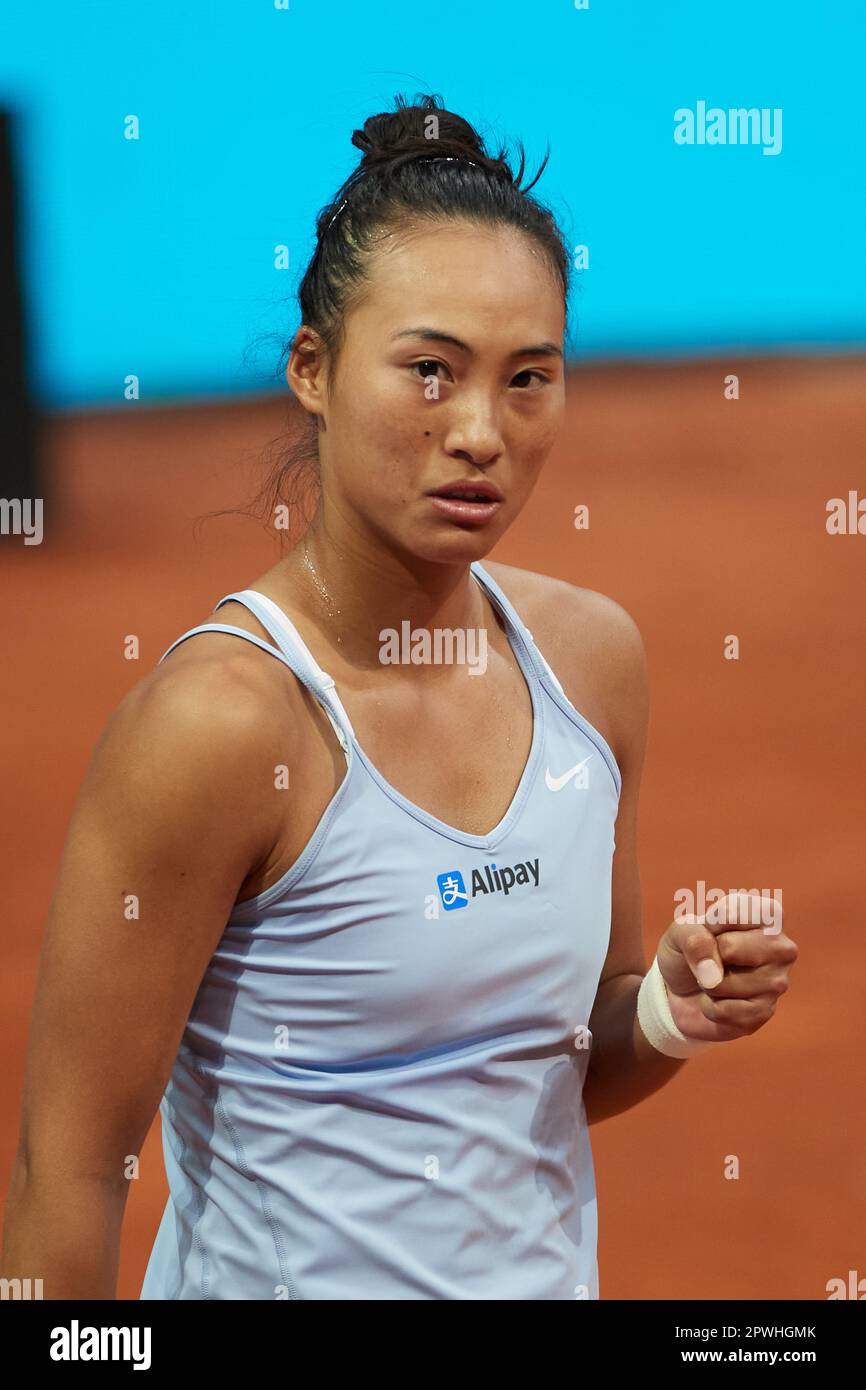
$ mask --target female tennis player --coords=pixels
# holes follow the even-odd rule
[[[518,516],[554,443],[563,415],[569,256],[552,215],[515,178],[503,149],[495,156],[467,122],[426,95],[371,118],[351,138],[364,157],[319,219],[316,249],[300,287],[300,325],[288,355],[287,380],[316,431],[320,494],[306,535],[248,587],[225,594],[207,620],[180,636],[114,713],[92,759],[68,835],[44,947],[29,1053],[20,1148],[7,1217],[5,1274],[42,1276],[46,1297],[114,1298],[121,1222],[136,1157],[159,1105],[170,1192],[140,1296],[160,1300],[598,1299],[596,1190],[587,1124],[630,1108],[668,1082],[692,1054],[753,1033],[771,1018],[797,952],[778,921],[755,927],[736,895],[666,928],[649,972],[642,948],[636,826],[648,707],[645,654],[635,621],[605,595],[483,559]]]

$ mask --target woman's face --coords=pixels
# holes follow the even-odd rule
[[[297,377],[289,365],[289,379],[301,402],[322,418],[319,442],[323,499],[330,531],[398,549],[422,560],[464,562],[486,555],[522,509],[556,438],[564,407],[564,305],[557,279],[534,240],[513,228],[487,227],[455,220],[383,240],[373,257],[363,298],[346,316],[344,340],[333,377],[324,365]],[[464,503],[433,500],[429,493],[466,480],[493,488],[499,500],[473,510]]]

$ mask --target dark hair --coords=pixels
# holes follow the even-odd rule
[[[418,94],[413,105],[398,94],[394,111],[371,115],[352,135],[352,144],[363,152],[362,160],[317,217],[317,244],[299,286],[298,299],[301,322],[317,331],[330,364],[334,369],[343,341],[345,316],[363,291],[369,258],[379,234],[445,218],[459,218],[516,227],[536,239],[561,286],[567,317],[570,267],[569,253],[552,212],[528,194],[547,165],[549,150],[532,182],[521,189],[526,161],[521,143],[518,174],[514,176],[503,146],[496,155],[489,153],[481,136],[465,119],[445,109],[437,96]],[[270,518],[278,505],[297,506],[305,483],[318,472],[318,418],[305,414],[304,427],[286,448],[284,438],[274,442],[283,447],[255,501],[259,513]],[[277,373],[284,374],[295,335],[284,346]]]

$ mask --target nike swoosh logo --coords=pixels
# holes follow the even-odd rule
[[[565,773],[558,777],[554,777],[548,768],[545,774],[546,787],[550,790],[556,792],[560,791],[570,780],[574,778],[582,767],[590,760],[593,755],[591,754]]]

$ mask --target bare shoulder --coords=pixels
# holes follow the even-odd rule
[[[621,766],[633,746],[641,741],[647,720],[649,695],[647,657],[638,623],[624,607],[606,594],[546,575],[498,563],[484,563],[532,633],[537,646],[557,676],[573,704],[605,736]]]
[[[242,820],[269,801],[260,794],[264,778],[272,784],[274,764],[289,762],[292,720],[274,718],[279,691],[267,666],[278,664],[246,642],[259,659],[253,660],[225,635],[201,634],[182,644],[129,691],[107,723],[92,760],[90,777],[104,783],[122,780],[128,798],[135,799],[143,817],[151,807],[155,815],[164,815],[167,801],[184,805],[187,811],[200,807],[207,821],[218,804],[234,807],[234,815]]]
[[[240,737],[244,742],[267,741],[275,724],[273,717],[275,695],[285,684],[277,662],[250,644],[233,641],[226,635],[204,633],[178,647],[130,692],[136,709],[153,724],[163,723],[166,729],[201,743]]]
[[[567,640],[572,640],[577,630],[584,639],[591,637],[613,654],[622,654],[626,659],[644,647],[637,622],[621,604],[599,591],[577,586],[554,577],[498,563],[490,563],[485,566],[501,586],[536,636],[534,623],[546,636],[555,640],[558,635]]]

